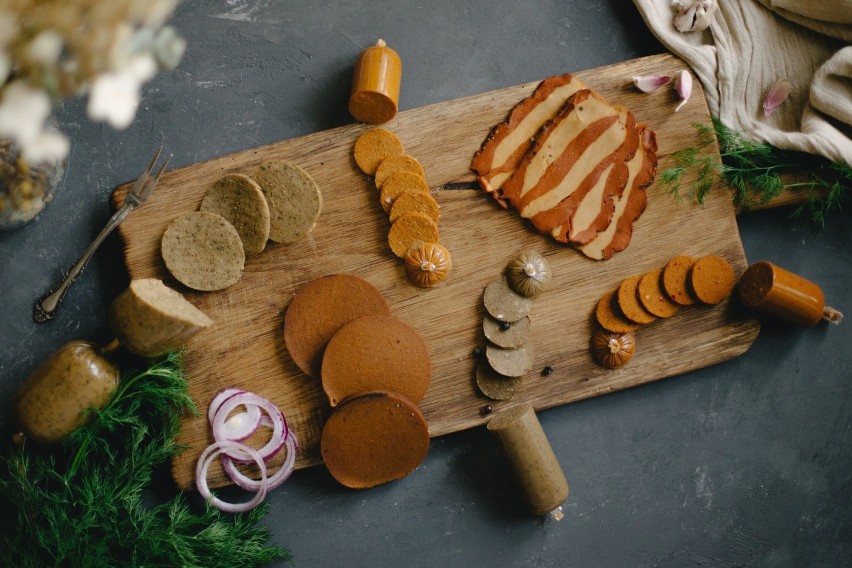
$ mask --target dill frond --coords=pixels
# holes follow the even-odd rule
[[[197,566],[202,567],[259,566],[276,559],[289,559],[287,551],[268,544],[269,530],[258,524],[267,510],[263,505],[245,514],[229,515],[207,505],[200,512],[191,508],[181,493],[162,505],[146,506],[143,499],[156,471],[182,448],[176,442],[182,412],[197,412],[187,393],[180,354],[172,354],[147,369],[124,374],[116,395],[90,422],[76,430],[57,452],[48,453],[35,448],[7,447],[0,459],[0,520],[7,529],[0,537],[0,565],[26,568],[52,566]]]
[[[824,228],[828,215],[841,210],[852,189],[852,168],[819,157],[781,149],[769,144],[752,141],[739,132],[726,126],[717,117],[711,117],[712,125],[693,123],[697,134],[695,146],[676,151],[672,155],[673,166],[660,172],[659,177],[662,188],[680,201],[684,192],[688,198],[702,203],[716,181],[722,179],[733,191],[733,199],[738,206],[747,209],[757,204],[765,204],[788,189],[803,188],[807,191],[805,201],[793,211],[793,216],[808,216],[815,232]],[[806,181],[787,182],[781,175],[805,171],[810,173]],[[714,138],[718,140],[722,162],[718,163],[708,148],[712,146]],[[695,177],[684,190],[684,179],[693,172]]]

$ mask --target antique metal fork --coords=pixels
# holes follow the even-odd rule
[[[97,249],[112,231],[121,224],[131,211],[142,205],[152,193],[160,177],[172,158],[171,154],[167,156],[162,164],[152,176],[151,173],[160,157],[163,148],[161,144],[143,174],[136,181],[128,192],[123,205],[110,219],[106,225],[68,272],[62,282],[36,302],[33,317],[36,322],[41,323],[53,318],[70,286],[76,281]]]

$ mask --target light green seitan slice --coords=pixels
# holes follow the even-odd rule
[[[110,328],[122,345],[130,352],[143,357],[154,357],[182,348],[189,339],[212,324],[212,320],[187,300],[178,292],[168,287],[160,280],[151,278],[133,279],[127,289],[117,296],[110,306],[108,317]]]
[[[192,212],[176,218],[164,232],[161,243],[161,254],[167,268],[178,281],[191,288],[203,291],[211,291],[223,289],[237,282],[242,275],[245,258],[242,242],[235,228],[220,215],[206,212]]]
[[[252,177],[258,184],[266,197],[270,209],[271,223],[269,239],[279,243],[291,243],[306,235],[313,229],[319,217],[323,201],[320,188],[309,174],[299,166],[283,160],[274,160],[263,163]]]
[[[201,203],[200,210],[220,215],[234,226],[241,238],[246,256],[257,254],[263,251],[269,238],[270,228],[270,211],[265,197],[259,185],[249,177],[241,174],[228,174],[216,181],[207,192]]]

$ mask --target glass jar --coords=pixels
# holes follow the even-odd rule
[[[61,184],[66,170],[66,161],[50,164],[31,166],[19,156],[19,152],[11,141],[0,139],[0,231],[15,229],[31,221],[52,201],[57,190]]]

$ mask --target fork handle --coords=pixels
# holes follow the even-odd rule
[[[33,317],[38,324],[51,320],[55,316],[61,302],[70,287],[81,274],[96,251],[103,242],[127,216],[132,208],[129,204],[125,204],[113,215],[105,226],[72,267],[59,285],[47,293],[36,302]]]

